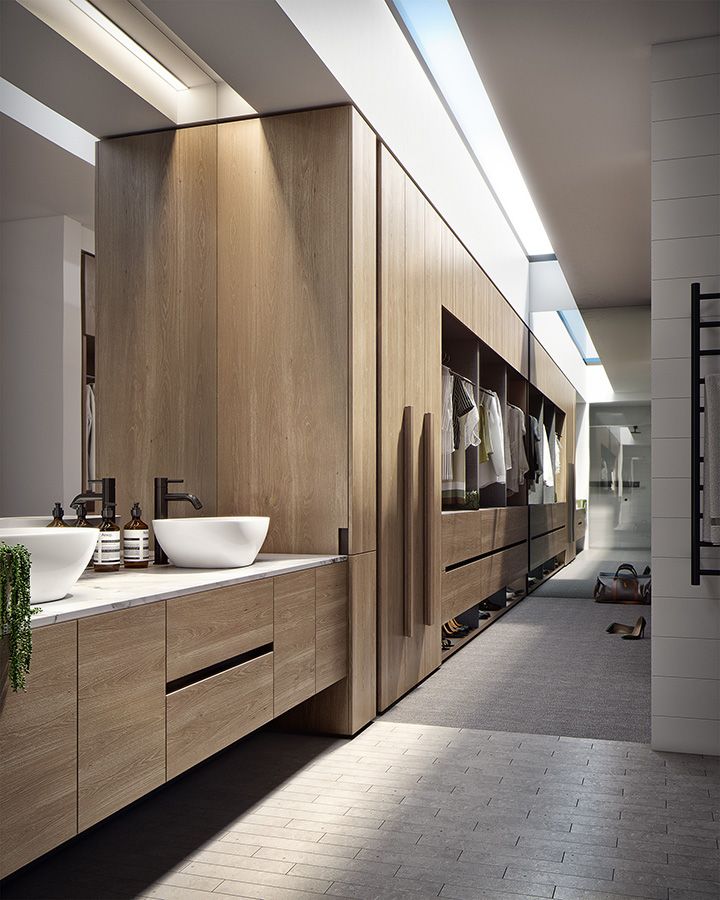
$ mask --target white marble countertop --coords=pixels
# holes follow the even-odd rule
[[[155,567],[151,564],[147,569],[122,569],[116,573],[88,573],[83,575],[64,599],[42,604],[41,611],[32,617],[31,622],[33,628],[196,593],[210,589],[233,585],[340,562],[348,558],[344,556],[260,554],[252,566],[230,569],[181,569],[171,565]]]

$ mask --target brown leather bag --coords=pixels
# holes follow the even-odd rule
[[[621,564],[615,573],[599,573],[594,591],[595,602],[627,604],[649,604],[651,599],[651,578],[649,570],[639,576],[632,564]]]

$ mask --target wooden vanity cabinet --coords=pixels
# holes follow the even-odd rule
[[[12,692],[7,681],[7,640],[0,640],[0,782],[2,793],[0,805],[0,878],[7,875],[74,836],[78,831],[77,808],[77,623],[73,621],[39,628],[33,631],[33,654],[26,692]]]
[[[273,579],[274,589],[274,715],[280,715],[316,693],[316,570],[307,570],[280,576]]]
[[[165,603],[157,602],[129,609],[92,616],[78,621],[78,830],[87,828],[164,783],[166,779],[165,752],[165,694],[166,690]]]

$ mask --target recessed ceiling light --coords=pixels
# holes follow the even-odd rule
[[[184,83],[116,24],[95,6],[87,0],[69,0],[73,5],[80,10],[108,34],[129,51],[169,85],[178,92],[188,90],[188,86]]]

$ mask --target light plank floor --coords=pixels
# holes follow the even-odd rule
[[[720,896],[720,765],[718,759],[653,752],[643,744],[378,722],[350,741],[263,733],[251,737],[3,885],[2,898],[77,898],[144,897],[156,900],[209,900],[220,896],[294,900],[322,895],[383,900],[422,898],[555,898],[559,900],[615,900],[634,897],[661,900],[709,900]]]

